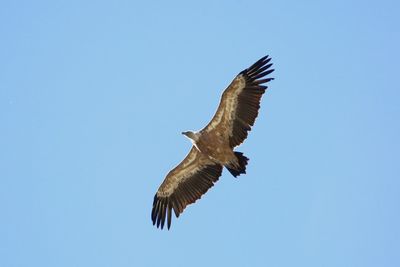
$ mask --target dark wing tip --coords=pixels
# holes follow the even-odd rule
[[[165,225],[165,221],[167,224],[167,229],[169,230],[171,226],[172,216],[173,202],[171,197],[166,197],[158,196],[157,193],[154,197],[153,206],[151,214],[152,223],[158,228],[159,228],[163,229]],[[177,218],[179,215],[179,213],[175,213],[178,214]],[[174,212],[175,210],[177,208],[174,208]]]
[[[273,78],[263,78],[266,76],[270,74],[276,70],[271,68],[273,64],[268,62],[270,62],[271,58],[266,58],[266,59],[259,62],[254,63],[251,67],[245,70],[243,74],[246,78],[249,83],[259,85],[273,80]]]
[[[272,60],[271,59],[268,55],[263,57],[256,62],[248,68],[239,73],[240,74],[244,75],[250,83],[254,83],[258,85],[271,81],[274,78],[263,79],[265,80],[259,80],[262,78],[266,76],[274,71],[274,69],[271,69],[272,63],[268,63]]]
[[[156,225],[158,229],[161,225],[161,229],[163,229],[165,222],[166,214],[166,210],[167,206],[166,205],[168,202],[167,198],[161,197],[160,197],[156,194],[154,197],[153,205],[151,215],[151,217],[153,225]]]

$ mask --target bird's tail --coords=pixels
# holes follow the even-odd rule
[[[225,166],[231,174],[235,177],[239,176],[241,174],[245,174],[246,172],[246,166],[248,162],[249,159],[240,152],[234,152],[234,153],[237,158],[238,162],[238,166],[232,165],[225,165]]]

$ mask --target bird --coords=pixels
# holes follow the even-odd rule
[[[166,220],[168,231],[171,227],[172,215],[172,209],[177,219],[185,208],[199,199],[218,181],[224,167],[235,177],[246,173],[246,169],[249,159],[242,153],[233,149],[243,143],[255,122],[259,112],[261,98],[267,88],[266,84],[275,78],[266,77],[273,72],[271,58],[267,55],[258,60],[254,64],[240,72],[223,92],[217,111],[209,123],[201,131],[186,131],[181,133],[192,141],[192,148],[182,162],[169,172],[155,194],[151,214],[152,223],[163,230]]]

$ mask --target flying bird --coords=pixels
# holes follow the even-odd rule
[[[181,132],[190,139],[193,145],[190,151],[180,164],[170,171],[160,186],[154,198],[151,216],[153,224],[163,229],[166,221],[168,229],[170,229],[173,210],[177,218],[188,205],[201,198],[218,180],[224,167],[235,177],[246,173],[246,166],[249,159],[240,152],[233,150],[246,139],[257,117],[261,98],[267,88],[265,84],[274,79],[266,76],[273,72],[270,56],[265,56],[246,69],[239,73],[223,93],[217,111],[208,125],[198,132],[192,131]]]

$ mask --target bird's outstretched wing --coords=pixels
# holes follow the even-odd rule
[[[182,213],[186,206],[201,198],[201,196],[207,192],[218,180],[222,172],[222,166],[213,162],[204,155],[199,152],[195,147],[192,147],[191,151],[179,165],[169,172],[165,179],[159,188],[154,198],[153,206],[151,215],[153,223],[162,229],[167,218],[167,227],[170,228],[172,216],[172,208],[177,218]]]
[[[202,131],[208,132],[219,131],[222,136],[229,139],[229,143],[232,148],[241,144],[247,137],[250,130],[254,123],[259,111],[261,98],[267,88],[265,84],[274,78],[264,78],[275,70],[271,69],[272,63],[269,63],[271,59],[266,55],[248,68],[239,73],[224,92],[221,99],[219,106],[214,116],[210,122]]]

